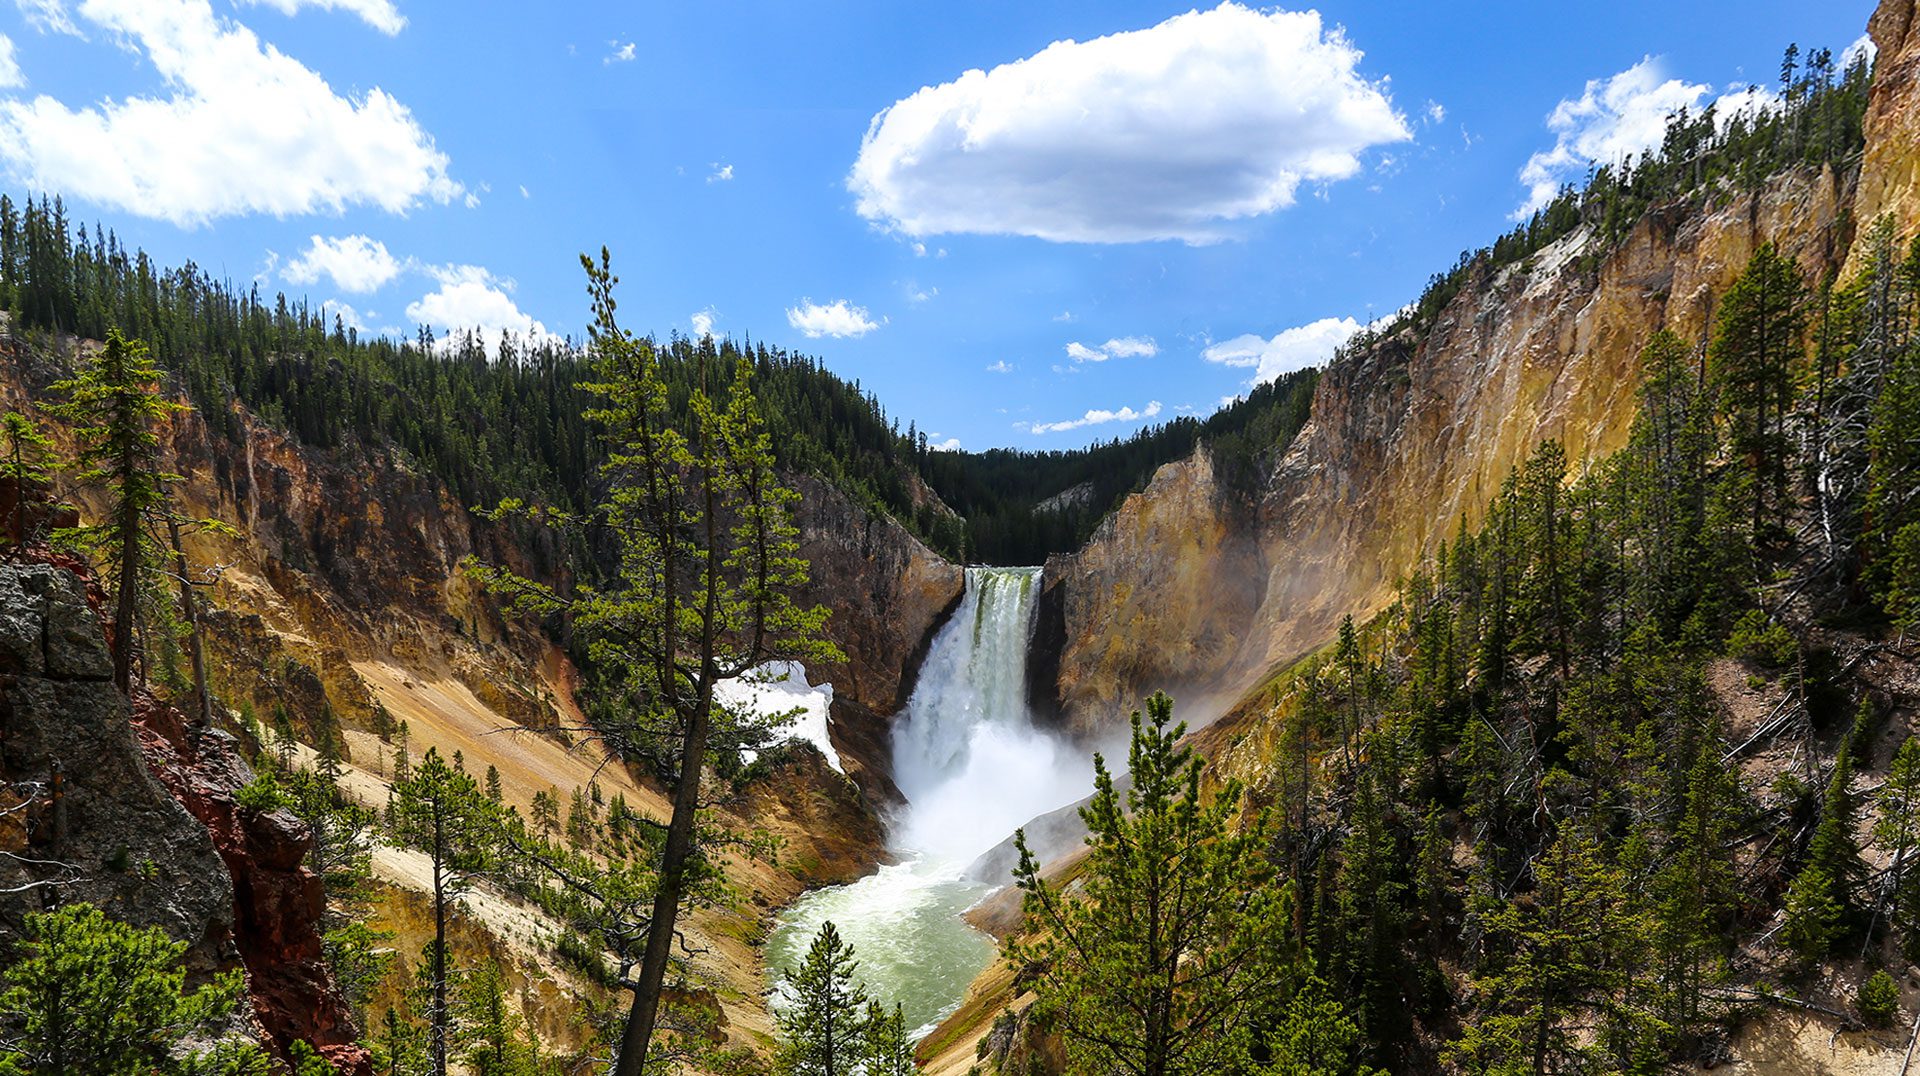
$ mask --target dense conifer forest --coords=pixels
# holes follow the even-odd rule
[[[582,419],[587,358],[575,343],[502,337],[494,348],[471,332],[437,340],[425,327],[411,340],[366,337],[302,299],[239,288],[191,264],[166,270],[99,227],[73,226],[60,199],[0,199],[0,301],[34,347],[60,333],[101,340],[112,327],[145,343],[207,421],[237,442],[242,433],[234,401],[318,450],[350,452],[393,450],[444,481],[467,504],[490,504],[505,496],[541,497],[571,508],[591,500],[599,456],[590,425]],[[1055,452],[995,450],[987,454],[935,452],[912,423],[903,432],[871,393],[829,371],[818,359],[747,340],[674,338],[656,343],[679,415],[696,384],[710,381],[722,396],[737,358],[753,362],[758,398],[783,468],[825,477],[872,511],[890,514],[950,559],[1025,564],[1078,546],[1119,497],[1143,487],[1153,470],[1213,438],[1235,459],[1287,441],[1304,421],[1313,376],[1301,373],[1260,389],[1205,420],[1184,417],[1084,449]],[[1041,509],[1041,501],[1089,481],[1090,490],[1057,510]]]

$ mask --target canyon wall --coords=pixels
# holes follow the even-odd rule
[[[1146,693],[1163,688],[1197,705],[1187,716],[1205,721],[1275,667],[1326,641],[1343,615],[1365,616],[1385,601],[1395,583],[1465,522],[1472,524],[1508,472],[1546,438],[1562,439],[1576,468],[1622,446],[1636,408],[1639,348],[1661,326],[1703,342],[1713,319],[1712,304],[1760,244],[1774,242],[1814,277],[1844,260],[1855,224],[1856,182],[1828,171],[1786,173],[1756,193],[1725,191],[1708,200],[1650,213],[1615,247],[1597,252],[1590,232],[1575,232],[1520,264],[1470,282],[1422,336],[1408,329],[1348,353],[1328,367],[1316,390],[1311,420],[1251,496],[1223,490],[1204,451],[1164,467],[1074,554],[1052,558],[1045,573],[1046,610],[1060,653],[1048,689],[1065,723],[1084,734],[1112,728]],[[1902,111],[1876,99],[1876,108],[1906,125],[1918,103]]]

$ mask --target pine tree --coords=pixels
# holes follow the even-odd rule
[[[820,635],[828,610],[797,605],[794,592],[808,580],[791,508],[799,496],[780,482],[771,441],[753,390],[753,364],[739,360],[724,394],[711,382],[723,373],[701,363],[687,401],[692,420],[678,430],[658,352],[618,324],[609,256],[603,248],[598,263],[582,255],[595,315],[590,334],[593,381],[581,386],[598,401],[585,416],[605,431],[607,495],[591,516],[619,541],[619,573],[606,588],[582,587],[570,596],[501,570],[474,566],[483,582],[510,595],[519,609],[569,616],[593,658],[622,681],[595,732],[617,758],[659,765],[672,791],[672,811],[660,846],[653,907],[634,921],[646,940],[640,965],[628,984],[634,996],[612,1076],[641,1076],[652,1045],[679,916],[713,865],[702,851],[708,834],[696,825],[702,780],[716,750],[767,738],[770,722],[728,713],[716,703],[716,686],[776,660],[831,661],[842,655]],[[495,516],[522,514],[525,505],[508,501]]]
[[[534,1076],[538,1059],[526,1039],[524,1019],[509,996],[502,968],[497,961],[489,959],[459,975],[453,1002],[454,1043],[460,1060],[471,1076]]]
[[[0,993],[0,1076],[81,1073],[100,1076],[181,1076],[208,1071],[267,1072],[269,1061],[252,1045],[227,1044],[181,1057],[175,1052],[180,1043],[216,1034],[237,1005],[244,988],[240,971],[227,972],[194,991],[184,991],[186,944],[172,941],[158,928],[138,929],[110,918],[93,906],[77,902],[53,912],[28,915],[19,957],[4,972],[5,991]]]
[[[163,376],[144,344],[128,340],[116,328],[73,378],[56,383],[52,389],[69,397],[49,411],[72,424],[79,445],[77,482],[105,487],[110,500],[106,521],[74,529],[70,537],[105,557],[114,594],[112,635],[115,683],[123,693],[131,692],[135,623],[145,582],[162,555],[148,525],[167,502],[167,486],[180,478],[160,470],[157,423],[186,407],[163,396],[158,386]]]
[[[903,1009],[897,1003],[890,1013],[877,1000],[869,1003],[867,1017],[862,1076],[916,1076],[918,1070],[913,1042],[909,1036]]]
[[[1473,981],[1477,1007],[1462,1036],[1449,1047],[1448,1057],[1466,1072],[1548,1076],[1585,1070],[1599,1049],[1577,1034],[1578,1015],[1600,1006],[1624,986],[1616,954],[1639,941],[1629,911],[1622,906],[1623,880],[1592,839],[1568,821],[1536,865],[1535,889],[1529,900],[1500,905],[1488,918],[1489,946],[1497,950],[1490,967]]]
[[[1287,1003],[1279,1025],[1267,1039],[1269,1061],[1260,1076],[1384,1076],[1383,1070],[1371,1068],[1362,1061],[1368,1043],[1359,1026],[1351,1019],[1326,982],[1308,965]]]
[[[21,413],[9,411],[0,416],[0,476],[14,485],[14,511],[10,535],[17,546],[24,546],[30,539],[26,529],[26,507],[29,487],[46,483],[49,479],[49,466],[53,456],[53,443],[31,420]]]
[[[870,1001],[863,986],[855,978],[858,968],[853,949],[842,942],[832,922],[827,922],[816,935],[801,966],[789,973],[784,983],[790,1007],[778,1017],[785,1040],[781,1050],[781,1070],[788,1076],[852,1076],[861,1070],[871,1026]]]
[[[1850,789],[1852,738],[1850,734],[1841,743],[1822,804],[1819,823],[1808,845],[1806,862],[1787,889],[1786,920],[1781,932],[1782,941],[1809,967],[1825,956],[1847,927],[1847,920],[1852,911],[1853,887],[1866,871],[1854,835],[1855,800]]]
[[[431,747],[407,780],[394,786],[396,837],[427,854],[430,862],[435,931],[427,947],[429,1000],[429,1048],[434,1076],[446,1076],[449,1051],[451,973],[448,964],[447,924],[449,912],[468,876],[486,862],[491,814],[473,778],[447,765]]]
[[[1751,523],[1754,534],[1762,534],[1770,505],[1780,504],[1785,494],[1788,447],[1784,424],[1792,396],[1794,364],[1804,357],[1806,285],[1796,266],[1769,243],[1756,250],[1742,273],[1721,299],[1710,355],[1715,380],[1721,390],[1723,407],[1733,424],[1732,444],[1754,476]]]
[[[1875,839],[1891,856],[1884,897],[1876,902],[1875,913],[1877,917],[1883,905],[1890,905],[1893,923],[1900,930],[1907,952],[1920,951],[1920,872],[1911,861],[1920,845],[1920,737],[1910,737],[1899,747],[1878,796],[1878,813],[1873,832]]]
[[[1022,832],[1015,835],[1020,858],[1015,877],[1024,894],[1031,939],[1007,944],[1007,961],[1019,973],[1033,975],[1033,989],[1065,1039],[1071,1073],[1183,1076],[1226,1071],[1250,1056],[1253,1006],[1290,971],[1289,894],[1265,854],[1270,837],[1264,812],[1253,812],[1236,828],[1241,786],[1229,780],[1211,797],[1201,792],[1202,760],[1179,743],[1186,726],[1172,724],[1172,700],[1158,693],[1148,700],[1146,723],[1134,712],[1128,770],[1132,785],[1123,798],[1101,756],[1095,755],[1095,796],[1079,813],[1089,829],[1089,849],[1077,892],[1064,892],[1044,878]]]

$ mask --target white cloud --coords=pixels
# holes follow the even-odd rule
[[[631,62],[636,59],[636,43],[631,41],[623,44],[616,39],[609,42],[612,52],[603,58],[603,65],[611,65],[617,63]]]
[[[1651,56],[1609,78],[1588,80],[1580,97],[1561,100],[1546,120],[1557,141],[1552,149],[1533,153],[1519,174],[1528,191],[1527,199],[1511,216],[1521,220],[1552,201],[1562,187],[1580,180],[1591,165],[1616,164],[1628,156],[1643,154],[1662,144],[1670,115],[1684,108],[1696,113],[1710,103],[1722,125],[1743,110],[1773,108],[1779,101],[1771,92],[1746,85],[1710,99],[1712,86],[1667,76],[1661,58]]]
[[[28,24],[41,31],[81,36],[81,32],[68,13],[65,0],[15,0],[15,4]]]
[[[26,79],[18,64],[14,42],[6,35],[0,33],[0,89],[12,89],[26,86]]]
[[[1071,310],[1063,310],[1060,314],[1053,317],[1052,320],[1058,323],[1070,323],[1075,321],[1076,317]]]
[[[523,184],[518,187],[520,193],[524,199],[530,199],[531,195],[529,189]]]
[[[388,36],[397,35],[406,25],[407,21],[390,0],[239,0],[239,2],[271,7],[288,16],[294,16],[301,7],[313,7],[329,11],[338,10],[357,15],[370,26]]]
[[[1158,346],[1151,337],[1123,337],[1111,339],[1096,347],[1090,347],[1077,341],[1068,343],[1065,349],[1068,356],[1075,362],[1103,362],[1113,358],[1152,357],[1158,353]]]
[[[1081,418],[1051,422],[1037,422],[1029,424],[1027,428],[1033,434],[1040,435],[1114,422],[1138,422],[1155,417],[1162,412],[1162,404],[1156,400],[1137,411],[1131,407],[1123,407],[1117,410],[1090,409]]]
[[[1338,348],[1363,327],[1352,318],[1324,318],[1305,325],[1288,329],[1268,339],[1254,334],[1246,334],[1208,346],[1201,354],[1207,361],[1229,366],[1256,368],[1251,383],[1262,384],[1288,373],[1326,363]]]
[[[940,290],[936,287],[920,288],[916,283],[908,282],[905,286],[906,296],[909,303],[916,305],[926,302],[933,298],[938,296]]]
[[[706,178],[706,183],[727,182],[734,178],[734,168],[733,164],[720,165],[716,163],[709,166],[713,169]]]
[[[1444,121],[1447,113],[1445,107],[1438,102],[1429,100],[1426,105],[1426,117],[1429,124],[1437,124]]]
[[[852,306],[845,298],[826,305],[813,303],[810,299],[803,299],[799,306],[787,309],[786,314],[789,324],[811,339],[825,336],[839,338],[860,337],[880,327],[884,322],[875,322],[864,307]]]
[[[330,327],[332,319],[337,315],[346,327],[364,333],[372,320],[378,317],[377,313],[370,311],[363,313],[352,306],[338,300],[328,300],[322,304],[322,312]]]
[[[1347,178],[1361,170],[1359,154],[1370,147],[1412,137],[1383,88],[1356,71],[1362,55],[1338,29],[1325,30],[1317,12],[1257,11],[1229,0],[1210,11],[1181,14],[1150,28],[1083,41],[1059,41],[1030,57],[919,90],[874,116],[847,181],[863,217],[913,238],[947,233],[1014,234],[1067,242],[1125,242],[1164,239],[1203,243],[1227,238],[1224,222],[1262,215],[1293,204],[1298,186]]]
[[[283,274],[286,281],[299,285],[313,284],[323,276],[331,278],[337,288],[350,294],[365,294],[384,286],[400,274],[408,265],[393,256],[382,242],[360,234],[329,238],[316,235],[311,236],[308,249],[287,264]]]
[[[693,338],[697,341],[713,334],[713,330],[717,319],[717,313],[711,306],[691,315],[689,321],[693,331]]]
[[[79,14],[149,60],[173,93],[168,97],[127,97],[74,109],[48,96],[0,102],[0,160],[12,181],[30,188],[62,191],[110,207],[187,226],[234,214],[339,212],[362,204],[401,214],[427,200],[444,204],[466,193],[447,173],[448,159],[402,103],[376,87],[357,99],[337,95],[321,76],[260,39],[248,28],[215,15],[208,0],[88,0]]]
[[[962,451],[962,444],[958,438],[950,437],[940,440],[938,434],[929,434],[929,449],[933,451],[952,452]]]
[[[1870,64],[1877,58],[1877,45],[1868,34],[1863,33],[1843,51],[1838,61],[1840,70],[1844,71],[1851,67],[1858,58],[1864,56]]]
[[[521,343],[558,342],[559,338],[538,321],[522,311],[507,293],[513,286],[512,282],[497,277],[484,267],[472,265],[451,265],[427,269],[440,286],[406,308],[406,316],[411,323],[431,326],[445,337],[466,330],[476,331],[486,342],[489,349],[496,349],[505,333],[512,332]]]
[[[1003,374],[1012,372],[1015,367],[1004,360],[999,360],[985,367],[987,372]]]

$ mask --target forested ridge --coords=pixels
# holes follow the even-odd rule
[[[41,348],[58,333],[103,340],[111,328],[143,342],[213,429],[237,444],[244,432],[232,401],[322,452],[362,453],[391,449],[447,483],[461,502],[476,506],[519,495],[575,508],[592,500],[601,451],[583,412],[587,359],[576,342],[502,336],[495,346],[467,331],[439,340],[424,326],[411,341],[367,336],[304,299],[239,288],[190,263],[170,270],[123,246],[111,231],[71,223],[60,198],[0,198],[0,302],[29,348]],[[903,431],[871,393],[831,372],[820,359],[748,340],[673,337],[656,343],[678,416],[696,385],[709,382],[722,397],[736,359],[750,359],[757,377],[755,391],[782,467],[826,477],[869,510],[893,516],[949,559],[1036,564],[1048,554],[1077,548],[1119,497],[1143,487],[1153,470],[1213,438],[1238,457],[1285,444],[1304,421],[1312,376],[1301,373],[1259,388],[1205,420],[1185,416],[1080,450],[1044,452],[998,449],[987,453],[935,452],[913,422]],[[1041,501],[1090,480],[1092,494],[1056,511],[1040,510]]]
[[[1459,531],[1370,624],[1345,623],[1333,644],[1263,689],[1275,752],[1252,794],[1278,817],[1277,856],[1299,906],[1294,935],[1364,1030],[1364,1058],[1391,1071],[1654,1072],[1671,1062],[1724,1059],[1731,1029],[1769,1006],[1811,1006],[1857,1026],[1884,1025],[1899,997],[1894,981],[1920,952],[1920,873],[1909,860],[1920,828],[1920,739],[1884,733],[1919,660],[1908,640],[1920,617],[1920,247],[1880,221],[1867,234],[1868,269],[1846,285],[1811,280],[1766,246],[1722,299],[1711,343],[1702,348],[1660,331],[1644,345],[1642,407],[1626,449],[1576,473],[1558,442],[1546,442],[1503,486],[1479,529]]]

